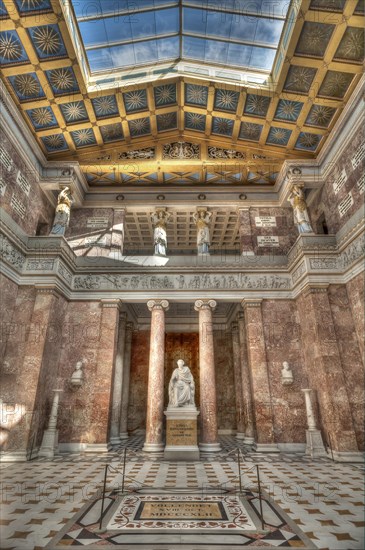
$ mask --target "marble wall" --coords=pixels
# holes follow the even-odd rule
[[[306,417],[304,398],[301,389],[309,386],[305,369],[302,348],[301,332],[297,308],[295,302],[291,300],[264,300],[262,304],[263,323],[267,363],[268,368],[275,442],[280,443],[301,443],[305,441]],[[292,385],[283,385],[281,379],[282,361],[287,361],[293,373],[294,381]]]
[[[49,202],[41,190],[37,182],[38,166],[30,167],[23,162],[19,153],[7,137],[4,132],[0,132],[1,164],[0,193],[0,205],[28,235],[35,235],[39,223],[44,223],[43,232],[51,228],[54,216],[54,208]]]
[[[318,193],[310,206],[309,211],[313,226],[316,232],[323,232],[321,228],[320,219],[323,213],[327,224],[329,234],[336,234],[358,209],[363,207],[364,197],[364,188],[365,184],[363,171],[364,143],[363,131],[356,134],[353,138],[351,146],[346,147],[342,155],[330,164],[329,175],[324,185]]]
[[[364,362],[364,343],[365,339],[364,322],[365,311],[364,310],[364,290],[365,284],[364,277],[364,273],[361,273],[349,281],[346,286],[349,302],[351,309],[354,325],[356,331],[357,339],[361,354]]]

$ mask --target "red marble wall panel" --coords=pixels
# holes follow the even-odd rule
[[[358,343],[361,353],[364,362],[364,342],[365,338],[364,327],[364,318],[365,314],[364,307],[364,272],[351,279],[347,284],[347,292],[352,313],[353,321],[357,336]]]
[[[0,301],[2,313],[1,325],[0,348],[1,365],[2,364],[4,357],[7,340],[12,329],[11,322],[16,300],[18,290],[18,286],[12,281],[0,273]]]
[[[264,208],[250,207],[250,219],[252,231],[254,251],[256,255],[285,255],[294,243],[298,236],[298,231],[294,223],[293,211],[291,207],[283,208],[268,207]],[[279,247],[264,247],[258,245],[258,236],[277,236],[279,240]],[[272,227],[260,227],[256,225],[255,218],[260,217],[267,217],[265,216],[276,217],[276,226]]]
[[[355,169],[352,163],[352,159],[364,142],[363,131],[357,133],[353,138],[352,142],[345,149],[342,155],[333,162],[327,179],[321,191],[310,206],[309,211],[315,232],[323,232],[320,226],[319,219],[323,213],[327,223],[329,233],[336,234],[358,209],[363,207],[364,195],[360,190],[358,183],[363,175],[363,162],[360,162]],[[341,217],[337,206],[343,201],[350,191],[353,199],[353,204],[345,214]],[[334,187],[343,170],[345,171],[345,182],[336,194]]]
[[[65,236],[76,255],[93,257],[98,256],[108,256],[111,242],[111,231],[110,229],[113,224],[113,209],[109,208],[72,208],[71,213],[69,226],[66,232]],[[102,227],[92,227],[95,223],[95,218],[99,218],[99,220],[105,220],[106,224]],[[92,245],[99,242],[99,246]]]
[[[352,314],[345,285],[330,285],[328,293],[340,354],[347,392],[349,402],[359,450],[364,450],[364,369],[362,361]]]
[[[132,336],[130,386],[128,416],[128,431],[132,432],[135,430],[145,429],[146,421],[147,399],[148,374],[149,362],[150,340],[150,331],[134,331]]]
[[[58,372],[63,381],[63,393],[60,400],[59,415],[59,436],[60,442],[77,442],[94,443],[94,436],[93,411],[98,399],[98,393],[100,382],[98,378],[98,353],[100,342],[100,328],[102,309],[99,302],[70,302],[65,317],[62,338],[62,349]],[[84,376],[84,383],[80,388],[73,390],[70,384],[70,379],[75,368],[76,363],[82,360],[86,361],[83,368]]]
[[[304,365],[299,318],[295,302],[291,300],[263,300],[262,306],[265,343],[272,405],[275,440],[278,443],[305,443],[306,417],[304,398],[301,389],[307,387],[308,383]],[[293,373],[294,381],[292,385],[283,385],[281,379],[282,361],[287,361]]]
[[[6,186],[4,194],[0,194],[0,205],[28,235],[35,235],[37,228],[39,222],[47,224],[49,231],[52,225],[54,214],[54,209],[41,190],[36,180],[36,173],[37,167],[31,169],[23,162],[19,153],[6,136],[4,132],[0,133],[0,145],[10,157],[13,161],[9,170],[5,167],[1,165],[1,177]],[[29,193],[26,193],[17,182],[19,171],[30,185]],[[17,201],[24,206],[24,216],[18,213],[16,208],[14,208],[14,201]]]
[[[236,401],[234,381],[232,338],[230,330],[215,330],[213,334],[214,340],[215,373],[216,384],[217,406],[217,414],[218,430],[236,430],[237,425],[236,418]]]

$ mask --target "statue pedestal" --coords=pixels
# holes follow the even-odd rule
[[[197,417],[199,413],[195,406],[185,407],[171,407],[169,406],[165,412],[167,421],[166,432],[166,445],[164,451],[164,458],[169,460],[178,461],[194,461],[199,460],[199,450],[197,442]]]
[[[317,457],[328,456],[324,446],[322,436],[320,431],[316,429],[306,429],[306,453],[304,454],[311,456],[312,458]]]

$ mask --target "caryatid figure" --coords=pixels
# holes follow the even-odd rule
[[[204,208],[199,208],[193,216],[195,222],[197,227],[197,246],[199,255],[209,254],[209,248],[211,243],[210,236],[210,231],[209,227],[212,213],[208,211]]]
[[[166,256],[167,250],[167,235],[166,226],[171,214],[164,209],[157,209],[152,215],[152,221],[154,225],[154,255],[161,256]]]
[[[308,213],[306,201],[305,201],[303,189],[304,185],[302,184],[296,184],[292,186],[290,194],[288,198],[288,202],[292,205],[294,213],[294,223],[297,225],[299,233],[312,233],[313,231]]]
[[[64,235],[67,228],[69,224],[70,216],[70,212],[73,201],[70,188],[66,187],[62,189],[58,196],[57,202],[58,202],[55,213],[55,217],[54,219],[53,226],[50,233],[52,235]]]

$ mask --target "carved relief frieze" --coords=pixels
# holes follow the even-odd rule
[[[54,267],[54,264],[55,260],[53,259],[43,258],[41,259],[37,258],[29,258],[27,261],[26,265],[26,269],[32,271],[52,271]]]
[[[241,273],[237,274],[205,274],[197,274],[175,275],[171,274],[163,276],[151,274],[121,275],[83,275],[75,277],[73,287],[77,290],[103,289],[134,290],[221,290],[232,290],[261,289],[265,290],[275,289],[288,290],[290,287],[290,280],[288,276],[270,275],[245,275]]]
[[[5,235],[0,235],[0,259],[21,271],[23,267],[25,262],[25,255],[21,253]]]

